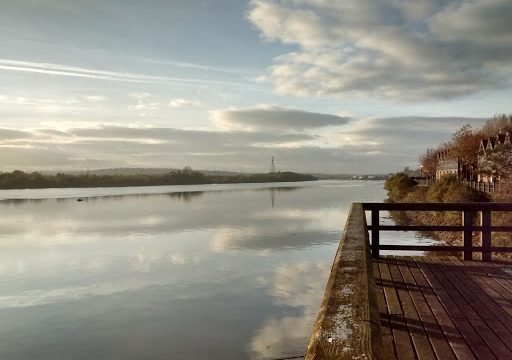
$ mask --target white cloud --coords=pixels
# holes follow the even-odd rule
[[[336,1],[310,0],[252,0],[247,17],[261,32],[265,39],[299,46],[299,50],[278,56],[269,71],[269,75],[279,93],[303,96],[351,94],[398,100],[437,99],[443,100],[475,93],[487,89],[495,89],[510,85],[510,76],[512,72],[512,38],[510,34],[512,19],[512,6],[509,0],[474,0],[470,1],[450,0],[422,1],[386,0],[354,0]]]
[[[0,141],[11,140],[17,139],[30,138],[31,136],[30,132],[23,131],[19,130],[11,129],[0,128]]]
[[[102,102],[106,100],[107,99],[105,96],[99,95],[86,95],[88,96],[84,96],[83,99],[89,102],[95,103],[100,102]]]
[[[327,114],[317,113],[294,109],[285,108],[269,105],[260,105],[255,107],[239,109],[219,110],[212,112],[212,117],[215,124],[218,128],[229,131],[237,130],[242,131],[301,131],[329,126],[337,126],[344,125],[348,122],[348,118]]]
[[[288,126],[287,119],[278,128],[256,122],[257,129],[253,131],[227,130],[218,131],[188,130],[161,127],[104,125],[87,123],[63,126],[59,123],[48,123],[43,127],[21,130],[10,128],[0,129],[0,145],[2,149],[0,160],[0,170],[25,169],[46,169],[110,167],[136,166],[153,167],[182,167],[188,165],[194,168],[257,171],[267,171],[269,158],[275,155],[280,169],[289,171],[344,173],[364,172],[379,173],[398,170],[406,166],[415,166],[419,155],[429,147],[434,147],[449,139],[452,133],[466,123],[471,123],[478,129],[486,119],[464,118],[448,118],[401,117],[389,118],[352,119],[346,126],[313,127],[305,128],[308,123]]]
[[[485,47],[490,45],[492,47],[501,45],[510,47],[511,43],[511,33],[512,3],[507,0],[481,0],[479,1],[470,1],[454,3],[444,9],[435,15],[430,23],[432,31],[443,40],[456,42],[462,40],[471,43],[475,43]],[[492,57],[496,54],[487,54]],[[481,56],[486,56],[486,54],[481,54]]]
[[[200,64],[186,62],[182,62],[166,60],[158,59],[142,58],[143,61],[148,63],[162,65],[167,65],[175,67],[184,68],[188,68],[196,70],[201,70],[209,72],[217,72],[231,74],[241,74],[248,75],[247,71],[233,68],[232,67],[228,68],[218,67]]]
[[[152,94],[148,92],[140,92],[136,93],[133,93],[129,94],[130,97],[138,100],[141,99],[146,99],[152,96]]]
[[[200,102],[196,100],[192,100],[181,98],[177,98],[172,100],[169,102],[169,107],[174,108],[178,108],[195,107],[200,106]]]
[[[7,105],[2,110],[6,113],[13,113],[15,118],[27,116],[29,118],[33,117],[34,113],[41,114],[62,114],[67,116],[79,113],[87,112],[96,113],[99,108],[99,103],[106,101],[107,97],[100,95],[85,95],[76,97],[72,96],[61,97],[59,96],[48,96],[37,94],[23,95],[18,94],[8,95],[0,95],[0,103]]]
[[[151,93],[145,92],[140,93],[133,93],[128,95],[135,100],[135,104],[131,104],[128,108],[135,110],[139,116],[143,117],[145,116],[152,115],[161,108],[161,103],[151,100],[153,96]]]
[[[134,83],[157,84],[167,85],[177,83],[184,84],[192,84],[195,86],[214,84],[218,84],[234,86],[247,86],[247,84],[231,81],[227,81],[207,79],[187,78],[181,78],[165,76],[158,76],[135,73],[128,72],[112,71],[49,63],[32,62],[20,60],[4,59],[0,58],[0,70],[21,72],[71,77],[100,80],[109,81]]]

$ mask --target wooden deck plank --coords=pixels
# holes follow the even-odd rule
[[[431,268],[435,274],[435,275],[440,281],[441,286],[443,286],[456,305],[460,310],[460,311],[467,320],[474,319],[480,320],[480,317],[476,310],[467,302],[462,294],[456,290],[459,284],[456,280],[451,277],[452,274],[448,273],[449,270],[444,266],[443,260],[439,257],[434,257],[429,259]],[[451,287],[446,285],[451,284]]]
[[[484,263],[477,261],[463,261],[454,257],[408,257],[386,256],[374,261],[373,265],[382,330],[385,358],[410,359],[512,359],[512,264],[502,264]]]
[[[489,298],[483,301],[480,299],[486,298],[485,291],[489,289],[476,286],[473,281],[463,274],[464,266],[454,260],[456,258],[440,258],[435,260],[442,266],[445,277],[451,284],[464,300],[458,300],[458,302],[465,302],[472,307],[477,316],[468,319],[473,327],[495,355],[501,359],[508,359],[512,358],[512,352],[502,340],[499,335],[504,333],[505,338],[512,338],[510,333],[493,313],[489,310],[488,306],[494,301]],[[496,326],[497,331],[493,331],[493,325]]]
[[[488,263],[488,270],[492,277],[493,282],[489,284],[502,296],[504,301],[499,304],[503,306],[506,311],[510,313],[507,309],[511,309],[512,305],[512,264],[501,263],[501,264],[492,263]]]
[[[431,258],[432,266],[434,266],[436,275],[441,281],[449,295],[464,315],[476,334],[471,336],[468,340],[469,345],[472,346],[475,352],[477,347],[487,358],[491,355],[488,354],[489,351],[499,358],[503,358],[502,355],[508,354],[502,343],[485,322],[479,314],[480,308],[475,305],[476,299],[464,296],[464,285],[458,280],[454,274],[454,268],[447,266],[444,262],[444,257]]]
[[[442,258],[440,263],[444,265],[446,271],[445,275],[448,271],[450,275],[446,277],[449,279],[459,292],[466,300],[468,304],[472,307],[479,318],[485,320],[495,319],[494,315],[488,307],[481,303],[481,296],[485,296],[483,289],[475,284],[471,278],[464,274],[464,269],[460,270],[464,266],[455,258]],[[466,261],[467,264],[471,264],[474,262]],[[489,301],[493,299],[485,299]]]
[[[494,281],[493,271],[493,267],[481,262],[474,261],[470,262],[464,262],[455,258],[450,260],[461,268],[456,274],[465,282],[468,294],[473,300],[476,295],[478,300],[474,304],[489,311],[490,315],[486,320],[497,335],[505,344],[512,351],[512,342],[508,341],[512,338],[512,317],[509,311],[512,310],[511,305],[508,300],[502,301],[503,295],[507,291],[500,291],[500,285]]]
[[[413,260],[415,262],[410,264],[409,268],[416,281],[422,291],[424,297],[441,330],[457,359],[476,359],[473,353],[456,327],[446,310],[443,306],[431,287],[420,268],[418,262],[422,262],[422,257],[414,257]],[[442,360],[442,355],[438,357]]]
[[[404,265],[404,261],[400,259],[396,258],[394,262],[390,266],[390,272],[394,283],[401,284],[401,288],[397,290],[403,313],[403,317],[412,340],[417,358],[421,360],[424,359],[436,359],[424,328],[423,322],[421,321],[411,296],[411,292],[415,284],[413,279],[414,285],[403,278],[401,266],[402,268]]]
[[[397,359],[415,359],[416,357],[408,330],[405,323],[396,288],[395,289],[390,270],[390,266],[392,262],[388,259],[380,260],[379,262],[380,275],[382,280],[386,302],[388,307],[389,323],[392,332]]]
[[[475,330],[469,320],[469,318],[476,318],[476,314],[472,308],[468,305],[460,294],[450,286],[438,264],[434,258],[426,257],[423,262],[420,262],[420,268],[425,275],[434,290],[440,301],[446,309],[455,325],[465,340],[467,344],[473,351],[477,358],[486,359],[494,359],[496,358],[484,341]],[[457,304],[458,300],[462,304]],[[464,312],[468,311],[469,315]],[[447,286],[442,285],[447,283]]]
[[[389,317],[384,290],[380,273],[379,264],[377,261],[374,261],[372,265],[375,278],[377,301],[379,312],[381,319],[382,340],[383,344],[384,355],[384,359],[389,359],[396,358],[396,355],[394,347],[393,335],[391,330]]]
[[[426,299],[423,294],[423,292],[427,292],[426,288],[422,291],[421,287],[424,283],[419,284],[414,276],[410,267],[416,267],[414,262],[411,257],[406,257],[399,261],[399,266],[402,276],[408,287],[410,296],[413,302],[426,335],[431,345],[436,357],[446,359],[448,360],[457,358],[453,352]]]

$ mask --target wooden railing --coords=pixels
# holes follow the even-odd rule
[[[438,251],[449,252],[463,251],[464,260],[473,260],[473,252],[482,252],[482,261],[491,261],[492,252],[512,252],[512,247],[492,247],[492,232],[512,232],[512,226],[492,226],[492,212],[512,212],[512,203],[362,203],[364,211],[371,211],[371,225],[367,226],[371,236],[371,253],[373,258],[378,258],[380,250]],[[463,246],[433,245],[386,245],[380,244],[380,231],[447,231],[463,233]],[[380,211],[456,211],[461,212],[462,224],[446,226],[438,225],[379,225]],[[481,246],[473,246],[473,232],[480,232]],[[473,219],[476,214],[480,215],[479,225],[473,225]]]
[[[335,256],[319,313],[312,332],[304,360],[364,359],[382,359],[383,349],[379,310],[377,302],[372,260],[370,256],[369,239],[362,203],[353,203]]]

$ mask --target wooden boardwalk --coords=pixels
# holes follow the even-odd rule
[[[512,263],[500,262],[462,261],[455,257],[413,257],[386,256],[372,260],[375,279],[383,342],[387,358],[408,359],[512,359]]]

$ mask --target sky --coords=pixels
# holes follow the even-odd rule
[[[267,172],[273,155],[279,170],[332,173],[387,173],[418,166],[418,155],[448,140],[453,132],[467,123],[477,127],[496,114],[512,113],[512,2],[508,0],[253,0],[145,0],[0,0],[0,171],[23,170],[72,170],[117,167],[162,167]]]

